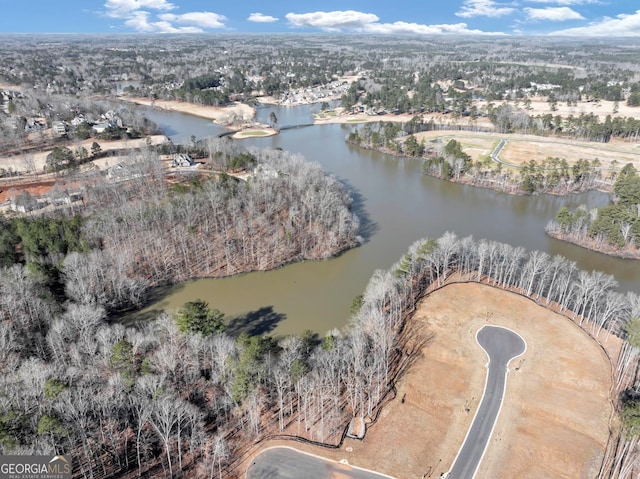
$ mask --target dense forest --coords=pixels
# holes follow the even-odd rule
[[[108,200],[110,206],[91,216],[87,229],[90,240],[102,242],[104,254],[120,258],[123,264],[135,265],[135,272],[154,285],[168,280],[179,281],[196,277],[225,276],[245,271],[270,269],[293,260],[326,258],[357,243],[358,219],[349,209],[351,199],[342,185],[335,179],[324,174],[318,166],[286,152],[257,150],[255,154],[257,163],[256,174],[244,181],[224,174],[220,180],[195,185],[185,192],[163,196],[161,192],[144,192],[145,195],[159,195],[163,200],[159,202]]]
[[[57,301],[40,277],[20,262],[0,269],[2,405],[0,420],[0,444],[3,454],[58,451],[73,455],[77,477],[94,477],[135,469],[146,477],[173,476],[185,471],[197,477],[234,477],[237,464],[250,445],[266,437],[299,436],[314,441],[337,443],[351,417],[374,417],[381,401],[393,391],[393,384],[422,346],[419,333],[407,326],[417,302],[428,291],[454,281],[476,281],[515,291],[571,318],[596,339],[613,334],[629,339],[614,369],[616,404],[622,418],[602,467],[600,477],[633,477],[636,471],[633,465],[640,430],[637,425],[640,349],[636,335],[640,303],[637,295],[617,293],[613,277],[578,270],[575,264],[561,257],[485,240],[461,239],[449,232],[439,239],[418,240],[390,271],[377,271],[356,305],[347,331],[330,331],[322,340],[312,333],[278,339],[234,333],[222,314],[202,301],[189,302],[173,316],[162,314],[155,320],[127,327],[112,319],[95,296],[77,294],[78,283],[66,268],[73,257],[87,253],[73,252],[65,258],[62,268],[66,299]]]
[[[130,154],[128,159],[120,163],[121,181],[110,181],[99,175],[86,191],[81,216],[66,218],[19,219],[7,220],[0,239],[0,261],[7,266],[16,261],[44,272],[48,282],[59,282],[63,274],[68,298],[113,310],[139,305],[149,287],[199,277],[218,277],[249,271],[271,269],[291,261],[326,258],[358,244],[359,219],[351,210],[351,197],[342,184],[302,158],[279,150],[262,150],[242,151],[229,140],[210,140],[210,153],[217,165],[234,165],[244,157],[243,165],[251,164],[254,172],[242,180],[222,172],[217,179],[196,179],[190,183],[168,187],[155,150],[151,148]]]
[[[154,150],[134,153],[124,165],[129,181],[97,182],[90,188],[81,211],[71,208],[56,214],[0,220],[0,328],[2,383],[0,390],[0,448],[3,454],[56,451],[73,455],[77,476],[94,477],[136,467],[155,477],[166,465],[169,476],[182,467],[183,455],[192,468],[208,446],[218,467],[231,462],[226,443],[242,443],[244,436],[234,428],[253,430],[263,408],[255,389],[263,378],[266,358],[283,348],[271,338],[220,335],[223,315],[202,302],[188,303],[175,318],[164,315],[154,321],[125,328],[111,313],[142,305],[151,287],[198,276],[226,275],[252,270],[273,268],[290,261],[326,258],[358,243],[358,219],[350,210],[351,198],[342,184],[302,158],[282,151],[253,150],[247,153],[222,142],[211,141],[217,163],[233,163],[238,155],[251,158],[256,170],[243,181],[225,174],[167,188]],[[313,336],[290,341],[291,354],[300,375],[306,372]],[[197,363],[217,357],[222,363],[201,369]],[[166,464],[156,461],[158,451],[166,451]],[[205,430],[218,432],[214,440],[205,438]],[[177,447],[173,440],[176,426],[179,430]]]
[[[616,178],[612,194],[614,203],[601,208],[594,208],[590,210],[582,206],[573,211],[563,208],[558,212],[554,220],[550,221],[546,229],[547,233],[554,237],[596,250],[624,257],[640,257],[640,252],[638,248],[640,243],[640,175],[632,164],[626,164]]]

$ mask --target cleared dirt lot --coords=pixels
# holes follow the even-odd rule
[[[527,342],[527,352],[511,364],[505,400],[491,440],[476,476],[480,478],[592,478],[607,441],[611,408],[609,400],[610,364],[602,349],[571,321],[517,295],[479,284],[453,284],[433,293],[422,302],[414,317],[430,339],[421,357],[398,385],[398,398],[385,407],[376,424],[369,429],[364,441],[346,440],[340,450],[330,450],[298,444],[294,447],[401,478],[416,478],[429,471],[434,478],[449,469],[471,423],[484,388],[486,356],[475,340],[476,331],[486,324],[505,326],[518,332]],[[618,339],[610,338],[614,350],[618,346]]]
[[[78,148],[83,147],[90,153],[93,142],[99,143],[102,152],[121,149],[135,149],[144,148],[148,141],[151,145],[156,146],[167,142],[168,138],[164,135],[152,135],[146,138],[110,141],[93,138],[77,142],[71,142],[68,144],[60,145],[68,148],[74,152]],[[42,152],[28,153],[18,156],[0,157],[0,168],[11,169],[23,175],[26,175],[35,173],[40,174],[45,166],[47,156],[51,153],[51,149]],[[92,162],[102,170],[108,164],[113,165],[119,162],[112,157],[106,157]]]

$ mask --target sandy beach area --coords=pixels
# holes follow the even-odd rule
[[[418,114],[393,114],[371,115],[364,113],[360,113],[352,114],[344,112],[343,108],[339,107],[334,109],[319,113],[314,116],[314,124],[352,124],[376,122],[397,122],[404,123],[410,121],[417,116],[422,118],[423,122],[427,123],[432,120],[434,123],[447,125],[454,128],[461,125],[467,126],[474,125],[481,128],[493,129],[493,125],[488,118],[478,118],[474,120],[469,117],[462,117],[456,118],[449,114],[440,113]]]
[[[171,111],[175,111],[208,119],[212,120],[214,123],[227,126],[235,124],[253,121],[255,114],[255,109],[243,103],[236,102],[226,106],[220,107],[201,105],[186,102],[163,100],[153,100],[148,98],[132,97],[127,97],[122,99],[136,104],[150,106],[164,110]]]
[[[342,107],[337,108],[316,114],[314,118],[314,124],[352,124],[384,121],[406,123],[418,115],[425,123],[430,121],[452,127],[473,125],[485,129],[493,129],[494,126],[488,118],[484,117],[473,119],[469,117],[461,117],[455,118],[452,114],[432,113],[415,115],[411,114],[397,114],[369,115],[365,113],[359,113],[353,114],[345,113]],[[251,121],[255,115],[255,109],[243,103],[237,103],[223,107],[210,107],[183,102],[158,100],[154,101],[144,98],[131,98],[135,103],[152,106],[171,111],[176,111],[210,119],[219,124],[228,124],[234,120]],[[618,113],[613,114],[614,102],[604,100],[597,102],[580,102],[575,106],[568,107],[566,103],[558,104],[556,111],[552,111],[550,105],[545,101],[532,101],[527,114],[531,116],[550,114],[566,117],[592,113],[596,115],[603,121],[607,116],[640,118],[640,107],[630,107],[621,101],[618,106]],[[505,102],[517,108],[525,109],[522,103]],[[486,102],[477,102],[479,109],[486,108]],[[260,99],[261,103],[269,104],[265,97]],[[305,102],[299,102],[290,106],[298,106],[306,104]]]
[[[455,117],[451,114],[437,113],[429,113],[416,115],[410,114],[395,114],[369,115],[363,112],[354,114],[346,113],[341,106],[337,108],[321,112],[315,115],[314,124],[353,124],[375,122],[407,122],[416,116],[422,117],[424,123],[431,121],[437,124],[446,125],[454,129],[458,126],[476,126],[483,129],[493,129],[494,126],[486,116],[473,119],[469,117]],[[594,113],[603,122],[608,114],[613,118],[618,117],[640,118],[640,107],[628,107],[625,102],[618,102],[617,113],[613,113],[615,106],[615,102],[608,101],[588,102],[578,102],[576,106],[568,106],[564,103],[558,103],[554,112],[548,102],[541,100],[532,100],[528,110],[525,110],[524,102],[494,102],[494,107],[506,103],[527,112],[532,117],[549,114],[566,118],[571,115],[575,117],[585,114]],[[171,101],[132,97],[127,99],[137,104],[151,106],[170,111],[176,111],[209,119],[218,124],[228,126],[235,124],[252,122],[255,116],[255,108],[242,103],[236,103],[222,107],[203,106],[185,102]],[[282,104],[272,97],[260,97],[259,102],[265,104]],[[477,105],[480,110],[486,109],[488,103],[480,100]],[[309,102],[296,102],[286,106],[299,106]]]

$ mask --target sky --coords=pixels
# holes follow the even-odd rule
[[[264,33],[269,32],[399,34],[447,35],[544,35],[640,37],[640,0],[322,0],[226,0],[66,0],[59,2],[48,0],[0,0],[0,33],[196,33],[209,32],[232,33]]]

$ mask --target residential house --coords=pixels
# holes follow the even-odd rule
[[[55,133],[59,135],[63,135],[67,133],[67,127],[64,121],[53,121],[52,124],[52,128],[54,132]]]
[[[71,120],[71,123],[73,127],[76,127],[87,121],[84,116],[85,115],[79,114],[81,115],[78,115]]]
[[[253,175],[258,178],[276,178],[279,176],[278,171],[269,165],[259,164],[253,171]]]
[[[26,121],[25,128],[24,126],[25,131],[29,133],[41,131],[45,129],[47,125],[45,119],[35,118],[27,118]]]
[[[105,131],[108,127],[113,126],[108,122],[101,122],[103,123],[98,123],[92,126],[93,131],[98,134],[99,134]]]
[[[190,167],[194,165],[194,159],[188,155],[183,153],[180,153],[175,156],[172,162],[172,167]]]
[[[116,126],[119,128],[123,128],[123,124],[122,120],[117,113],[112,110],[109,110],[101,116],[101,118],[112,126]]]
[[[111,179],[123,179],[128,178],[130,174],[129,170],[126,165],[122,164],[123,163],[119,163],[107,169],[107,176]]]

